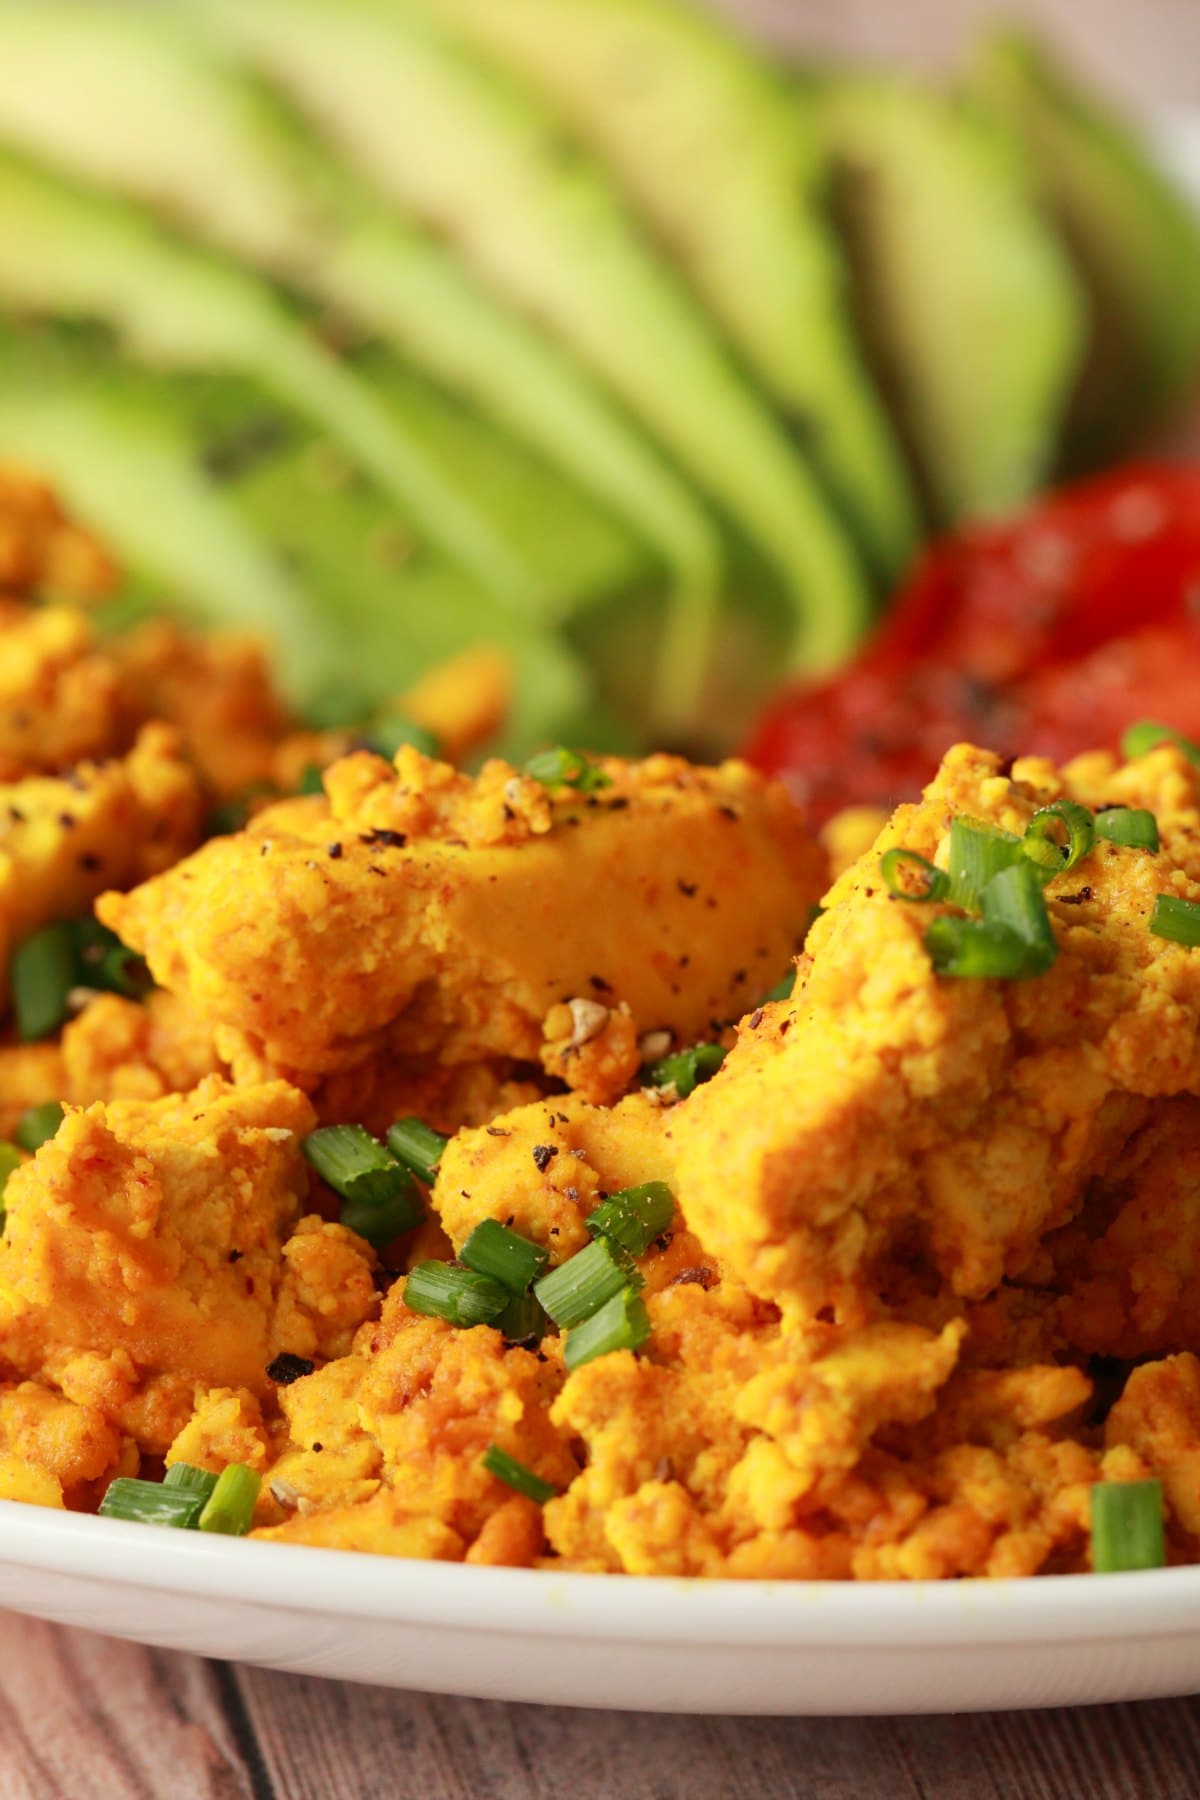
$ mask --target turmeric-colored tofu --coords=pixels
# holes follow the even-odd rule
[[[0,462],[0,595],[53,597],[81,601],[103,598],[117,586],[117,571],[111,557],[90,532],[67,517],[49,485],[37,476],[13,464]]]
[[[594,794],[557,794],[502,763],[489,763],[476,781],[405,747],[392,765],[364,753],[347,758],[326,772],[326,796],[282,803],[259,814],[240,836],[218,840],[130,896],[106,895],[97,910],[122,939],[146,955],[156,978],[218,1028],[217,1046],[231,1063],[244,1053],[307,1087],[382,1052],[462,1063],[505,1057],[537,1062],[548,1012],[566,1002],[578,1012],[581,1053],[614,1008],[628,1007],[638,1033],[661,1032],[684,1044],[709,1036],[774,982],[800,945],[824,860],[783,791],[736,762],[706,771],[669,757],[603,765],[610,784]]]
[[[32,609],[0,606],[0,781],[13,782],[30,773],[60,773],[83,759],[97,759],[119,754],[127,747],[135,723],[118,670],[110,657],[96,648],[92,624],[81,610],[57,606]]]

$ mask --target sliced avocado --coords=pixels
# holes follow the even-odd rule
[[[535,621],[502,607],[438,552],[406,536],[389,499],[346,465],[339,449],[246,382],[200,376],[156,379],[90,352],[55,364],[26,339],[0,333],[0,441],[9,453],[49,474],[73,508],[112,544],[145,595],[198,621],[259,630],[273,641],[289,692],[298,701],[336,685],[359,697],[364,710],[393,695],[425,669],[471,642],[492,641],[512,658],[518,699],[502,747],[519,756],[545,740],[570,734],[594,705],[591,679],[570,647]],[[609,550],[609,573],[623,591],[634,573]],[[603,586],[604,568],[597,566],[592,585]]]
[[[798,427],[819,468],[856,527],[881,575],[901,574],[919,539],[918,514],[908,472],[847,321],[846,272],[821,208],[825,161],[808,104],[726,26],[675,0],[420,0],[427,10],[532,83],[608,162],[624,190],[673,252],[751,367]]]
[[[1200,372],[1200,229],[1193,207],[1176,191],[1130,127],[1074,84],[1040,44],[1016,32],[989,37],[980,47],[971,72],[971,90],[1007,122],[1028,148],[1040,189],[1058,221],[1090,291],[1095,315],[1088,357],[1068,422],[1067,466],[1087,469],[1120,455],[1189,400]]]
[[[717,594],[722,553],[718,530],[696,496],[587,376],[522,319],[503,308],[446,253],[390,209],[303,133],[300,124],[220,52],[196,19],[167,8],[96,7],[94,0],[8,0],[0,9],[0,138],[72,175],[117,192],[336,307],[346,321],[376,334],[531,443],[639,530],[676,578],[678,625],[701,656],[708,648],[707,614]],[[660,692],[678,712],[693,709],[700,672],[668,654]],[[54,100],[69,90],[70,107]]]
[[[478,66],[392,0],[258,0],[195,0],[262,73],[279,84],[373,181],[447,238],[490,287],[546,324],[573,348],[769,555],[791,595],[795,614],[794,660],[808,667],[828,666],[854,649],[868,616],[868,587],[850,542],[815,479],[753,390],[741,380],[688,295],[648,251],[602,173],[564,139],[552,116],[490,69]]]
[[[1023,163],[1008,139],[968,104],[943,98],[899,77],[833,79],[823,89],[819,103],[837,168],[840,205],[859,279],[859,310],[921,467],[938,521],[948,523],[1007,510],[1034,490],[1053,464],[1060,426],[1081,351],[1084,318],[1082,297],[1068,260],[1032,198]]]
[[[255,278],[165,236],[138,210],[66,183],[11,156],[0,159],[0,304],[32,315],[102,320],[118,333],[131,353],[154,365],[249,371],[336,436],[447,552],[498,594],[518,596],[530,587],[529,573],[415,443],[398,415],[388,412]]]

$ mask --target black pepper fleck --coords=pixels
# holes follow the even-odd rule
[[[312,1373],[316,1364],[310,1359],[288,1352],[283,1352],[274,1358],[266,1367],[266,1373],[269,1380],[278,1385],[289,1385],[299,1379]]]
[[[333,842],[327,846],[327,853],[330,858],[334,860],[340,860],[343,856],[343,845],[339,842]]]
[[[545,1172],[553,1158],[558,1154],[558,1148],[555,1146],[539,1144],[534,1146],[532,1150],[533,1160],[539,1172]]]

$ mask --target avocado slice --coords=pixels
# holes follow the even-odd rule
[[[422,0],[428,11],[533,84],[607,162],[623,189],[675,255],[746,361],[794,424],[883,577],[899,576],[917,545],[920,524],[909,474],[847,320],[847,278],[837,242],[822,212],[826,157],[805,96],[784,86],[767,63],[723,24],[672,0]]]
[[[723,552],[718,529],[701,502],[637,429],[573,363],[523,320],[502,307],[445,252],[387,207],[304,133],[300,123],[220,52],[196,19],[165,8],[96,7],[93,0],[8,0],[0,9],[0,138],[66,173],[120,194],[335,307],[345,321],[373,333],[531,444],[642,533],[676,580],[675,635],[691,645],[691,663],[665,651],[659,699],[678,715],[694,711],[699,657],[706,653]],[[63,90],[74,97],[69,108],[54,103]]]
[[[387,411],[254,277],[167,237],[137,210],[60,180],[12,156],[0,157],[0,303],[28,315],[101,320],[118,332],[130,352],[153,365],[248,371],[334,434],[398,501],[420,518],[424,530],[498,595],[520,596],[531,579],[507,545],[492,531],[408,434],[400,417]]]
[[[970,73],[971,90],[1003,119],[1028,149],[1040,189],[1076,259],[1093,301],[1093,325],[1087,360],[1069,418],[1065,463],[1071,470],[1089,469],[1124,453],[1188,402],[1200,373],[1200,229],[1193,209],[1171,184],[1129,126],[1078,87],[1040,44],[1019,32],[1007,32],[982,41]]]
[[[834,664],[854,649],[869,615],[869,587],[852,545],[808,466],[749,385],[741,379],[685,290],[651,255],[602,172],[564,140],[554,119],[494,70],[475,64],[401,5],[369,0],[258,0],[195,0],[205,17],[218,23],[232,45],[289,95],[380,189],[445,236],[488,286],[556,332],[769,556],[791,598],[795,619],[793,660],[809,669]]]
[[[469,642],[492,641],[512,659],[517,702],[501,748],[519,756],[546,740],[569,736],[595,705],[593,683],[580,658],[539,620],[503,607],[437,550],[408,535],[392,503],[303,418],[239,378],[200,376],[155,377],[115,361],[92,342],[46,351],[41,334],[0,333],[0,440],[7,452],[48,474],[76,511],[110,542],[131,573],[136,593],[198,622],[259,630],[273,642],[288,692],[299,704],[337,687],[366,711]],[[594,600],[611,585],[624,594],[637,578],[636,552],[593,541],[589,576],[575,568],[582,593]],[[580,549],[578,514],[566,517],[562,534],[572,555]]]
[[[936,518],[946,524],[1008,510],[1034,491],[1053,464],[1061,423],[1082,350],[1084,304],[1070,264],[1031,195],[1025,167],[1007,137],[967,102],[944,98],[900,77],[830,79],[818,101],[837,173],[839,205],[859,278],[859,311],[922,471]]]

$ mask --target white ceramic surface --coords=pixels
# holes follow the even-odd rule
[[[666,1711],[817,1714],[984,1710],[1152,1697],[1200,1690],[1200,1568],[1135,1575],[1059,1577],[1000,1583],[863,1584],[692,1582],[473,1568],[220,1539],[0,1503],[0,1604],[46,1618],[157,1645],[298,1672],[491,1698]]]
[[[995,1710],[1159,1697],[1200,1691],[1200,1567],[1132,1575],[927,1584],[707,1583],[474,1568],[226,1540],[0,1503],[0,1606],[153,1645],[292,1671],[436,1692],[597,1707],[704,1713],[865,1714]],[[1165,159],[1200,201],[1200,113],[1175,113],[1158,128]]]

